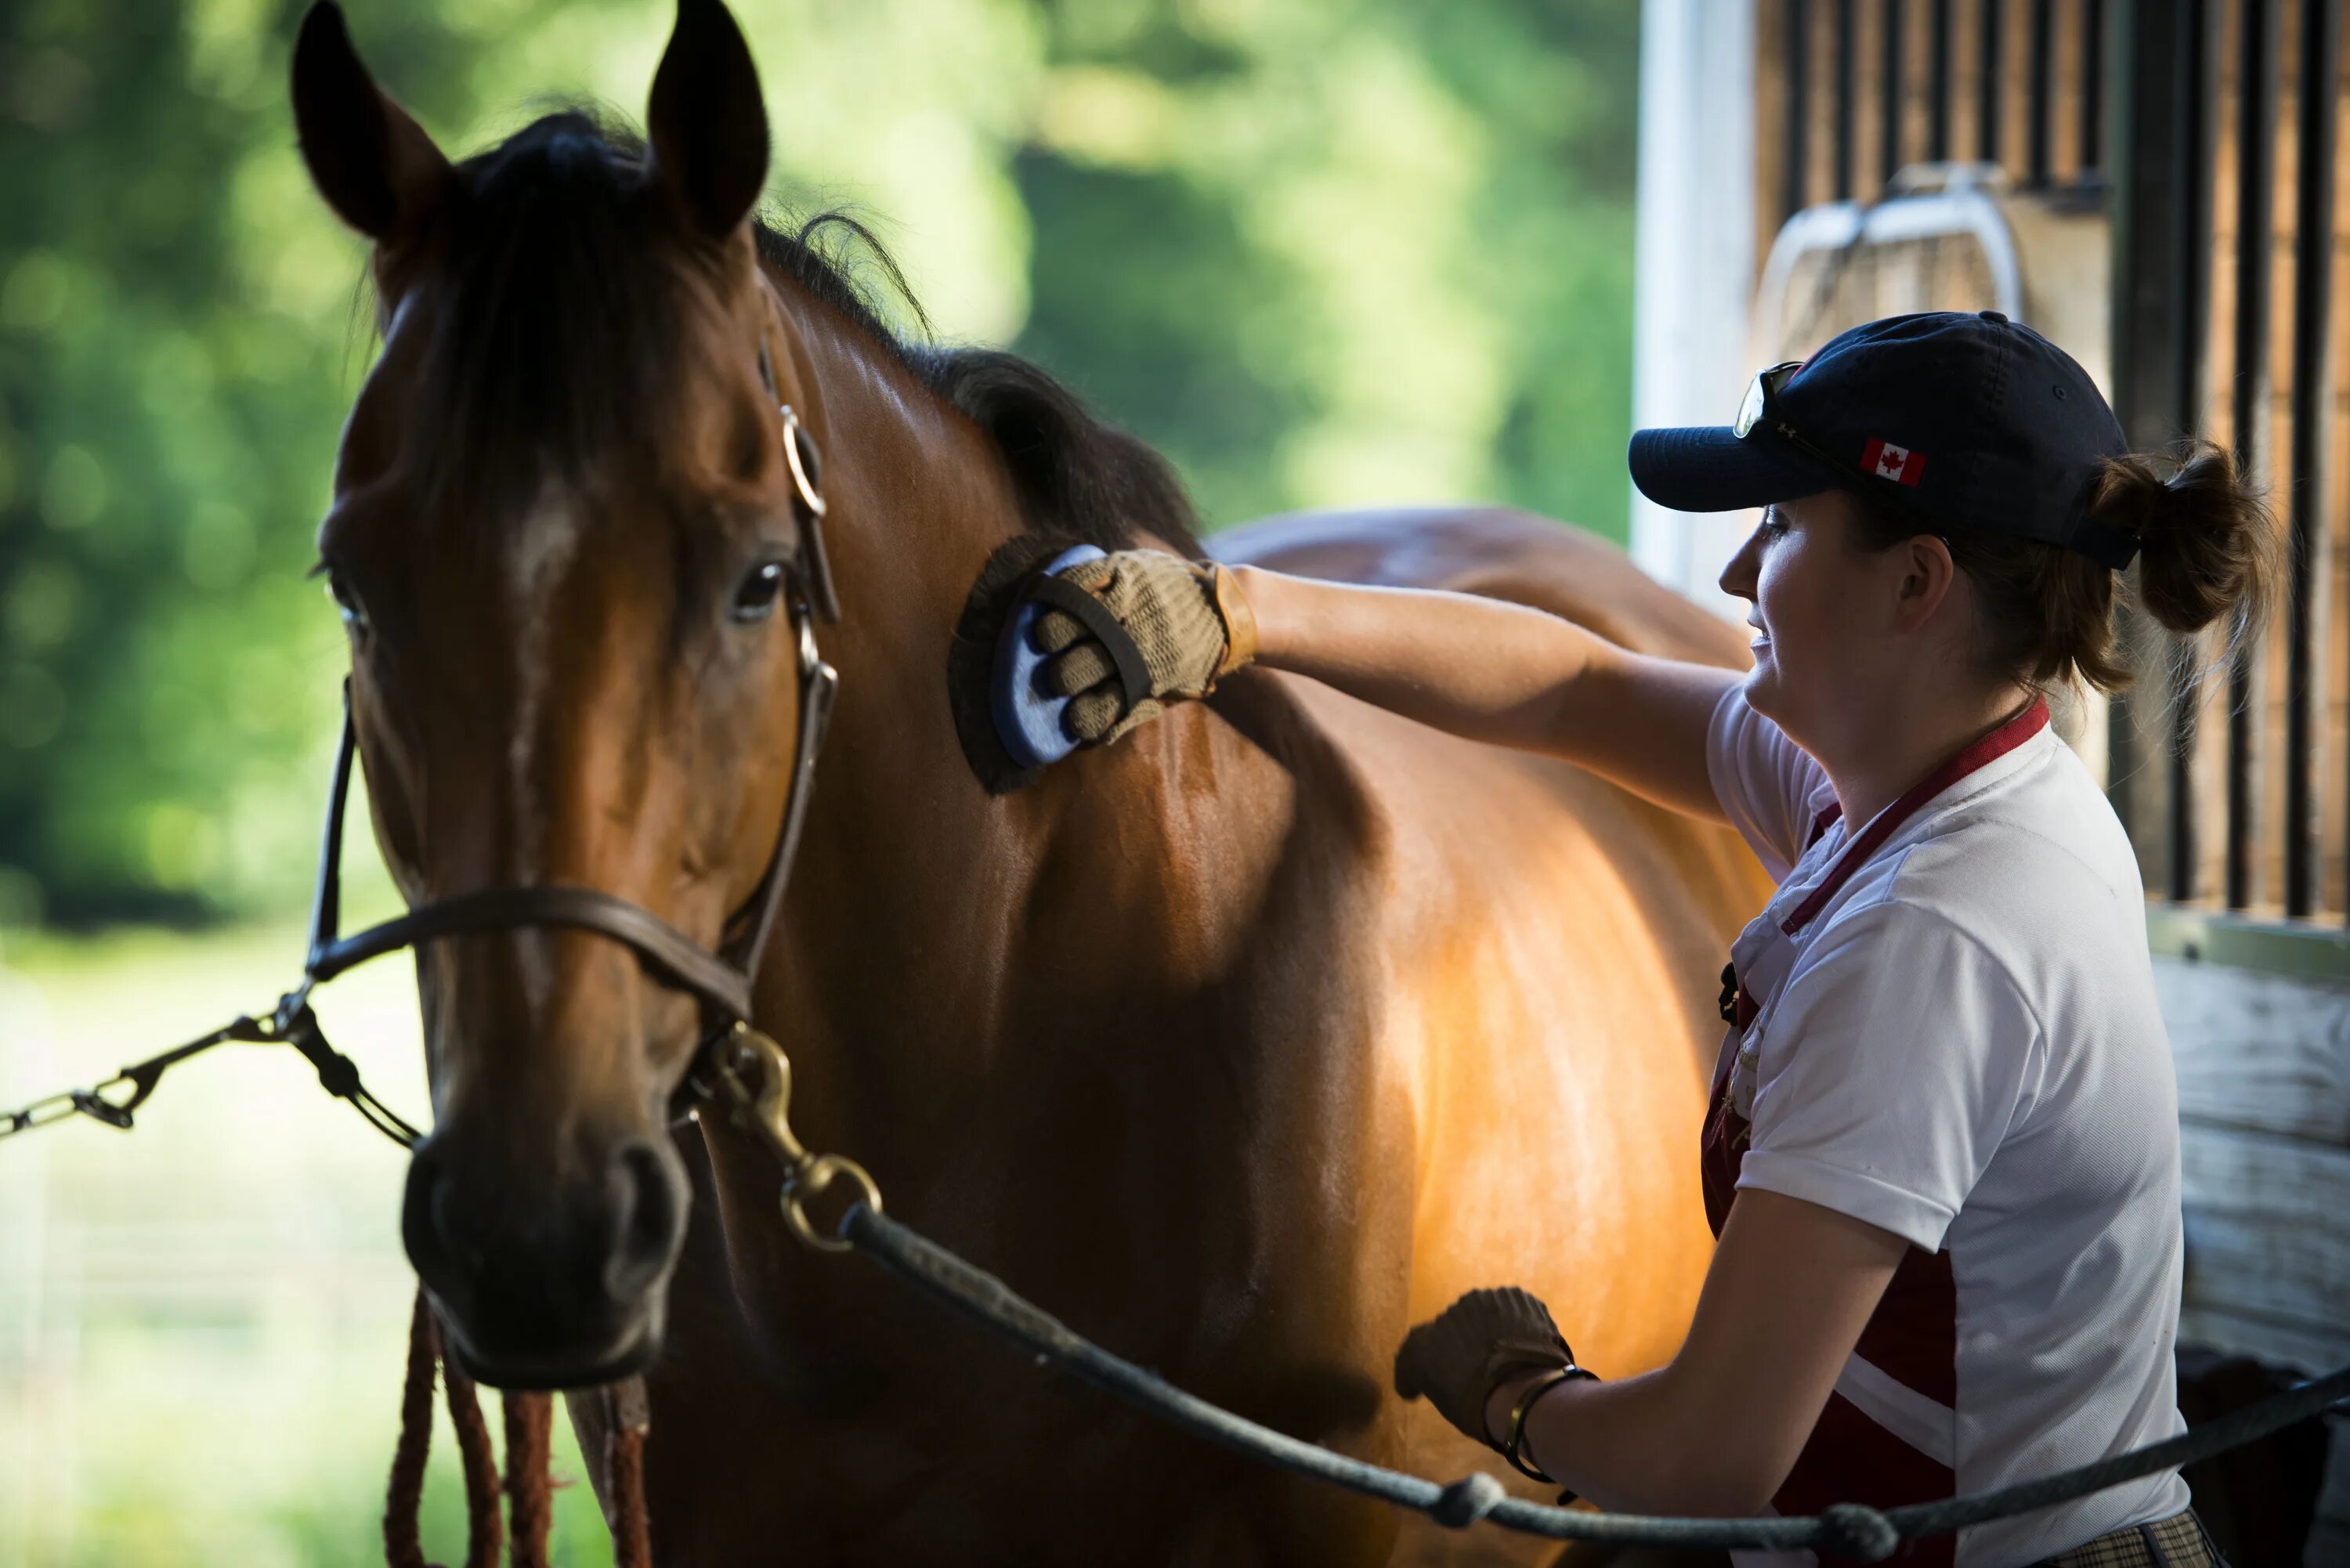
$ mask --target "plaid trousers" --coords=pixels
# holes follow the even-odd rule
[[[2126,1527],[2102,1535],[2058,1555],[2044,1560],[2035,1568],[2229,1568],[2191,1509],[2158,1521]]]

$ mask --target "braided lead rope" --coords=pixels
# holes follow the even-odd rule
[[[434,1568],[422,1552],[419,1517],[431,1437],[435,1374],[446,1365],[451,1416],[458,1432],[468,1507],[468,1568],[495,1568],[501,1543],[496,1496],[500,1482],[473,1384],[454,1362],[448,1362],[430,1298],[420,1284],[412,1314],[399,1431],[382,1522],[387,1568]],[[511,1568],[546,1568],[551,1521],[552,1398],[544,1393],[509,1392],[503,1397],[507,1457],[504,1486],[513,1517]],[[644,1495],[643,1455],[650,1407],[640,1376],[606,1387],[604,1461],[616,1568],[651,1568],[649,1521]]]
[[[649,1519],[644,1490],[644,1449],[650,1428],[649,1400],[641,1376],[631,1376],[603,1389],[603,1456],[608,1527],[613,1544],[616,1568],[651,1568]]]
[[[468,1515],[466,1568],[495,1568],[502,1540],[496,1501],[497,1472],[473,1382],[454,1362],[447,1358],[430,1298],[420,1284],[412,1314],[397,1443],[387,1494],[383,1532],[388,1568],[433,1568],[422,1552],[419,1516],[432,1433],[432,1401],[436,1370],[445,1369],[445,1397],[459,1446]]]
[[[1056,1367],[1186,1431],[1256,1459],[1418,1511],[1456,1530],[1483,1519],[1507,1529],[1546,1538],[1691,1549],[1785,1550],[1808,1547],[1864,1562],[1880,1562],[1908,1540],[2036,1510],[2240,1446],[2350,1397],[2349,1367],[2160,1443],[2044,1480],[1944,1501],[1883,1511],[1855,1503],[1834,1504],[1816,1516],[1738,1520],[1677,1518],[1578,1511],[1508,1498],[1498,1480],[1482,1471],[1445,1486],[1347,1458],[1227,1412],[1095,1345],[986,1272],[895,1221],[858,1203],[841,1220],[837,1234],[894,1276],[1030,1350],[1040,1365]]]
[[[465,1487],[468,1526],[466,1568],[497,1568],[503,1540],[503,1522],[498,1505],[499,1476],[488,1428],[481,1408],[476,1385],[453,1356],[445,1354],[442,1355],[445,1399],[458,1442]]]
[[[548,1568],[552,1480],[550,1472],[552,1401],[549,1395],[539,1391],[506,1390],[502,1397],[505,1445],[505,1487],[509,1516],[509,1562],[512,1568]]]
[[[432,1434],[432,1402],[437,1362],[437,1337],[428,1298],[420,1287],[414,1304],[400,1408],[400,1422],[389,1485],[382,1527],[388,1568],[429,1568],[421,1548],[419,1513]]]

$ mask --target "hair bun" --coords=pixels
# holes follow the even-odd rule
[[[2135,535],[2140,544],[2137,602],[2155,621],[2175,633],[2195,633],[2234,610],[2253,625],[2264,614],[2278,559],[2277,530],[2263,500],[2242,484],[2230,452],[2209,441],[2195,441],[2167,462],[2137,453],[2108,458],[2100,472],[2089,511],[2093,518]]]

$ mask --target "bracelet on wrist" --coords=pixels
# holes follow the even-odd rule
[[[1523,1454],[1525,1423],[1536,1401],[1563,1383],[1578,1380],[1596,1380],[1596,1375],[1571,1363],[1530,1383],[1513,1404],[1503,1442],[1499,1446],[1503,1458],[1523,1475],[1546,1485],[1558,1485],[1555,1479],[1533,1465]]]

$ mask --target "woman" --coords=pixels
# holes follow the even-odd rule
[[[2048,728],[2047,693],[2076,680],[2110,691],[2126,681],[2111,628],[2116,572],[2137,556],[2143,609],[2175,632],[2255,620],[2274,560],[2271,523],[2216,450],[2168,474],[2136,456],[2087,375],[2038,334],[1991,312],[1899,317],[1847,331],[1807,361],[1762,372],[1731,428],[1638,432],[1629,460],[1642,492],[1678,510],[1767,509],[1721,582],[1752,607],[1754,667],[1744,674],[1635,656],[1540,611],[1456,595],[1339,586],[1133,551],[1071,570],[1134,639],[1151,691],[1126,712],[1109,655],[1071,616],[1045,617],[1045,671],[1081,740],[1110,741],[1253,658],[1461,735],[1574,760],[1657,802],[1736,826],[1782,887],[1734,945],[1722,994],[1727,1033],[1699,1154],[1717,1249],[1683,1349],[1659,1370],[1605,1383],[1578,1368],[1543,1303],[1520,1290],[1474,1291],[1404,1340],[1396,1384],[1527,1470],[1612,1509],[1715,1515],[1809,1512],[1840,1500],[1893,1506],[2041,1477],[2173,1435],[2181,1241],[2175,1079],[2152,992],[2136,857],[2095,780]],[[1989,1568],[2043,1563],[2201,1564],[2217,1561],[2175,1471],[1909,1547],[1903,1560]]]

